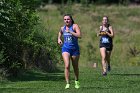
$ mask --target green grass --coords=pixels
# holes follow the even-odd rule
[[[138,6],[118,6],[120,5],[102,6],[90,5],[87,7],[82,7],[82,6],[78,4],[74,4],[71,9],[73,17],[76,23],[80,26],[82,34],[82,39],[79,40],[79,42],[81,54],[80,62],[83,63],[80,65],[87,65],[84,63],[91,63],[95,61],[100,62],[99,45],[99,39],[100,38],[96,37],[96,33],[99,32],[99,27],[101,24],[102,18],[105,14],[106,15],[109,17],[111,25],[112,25],[115,33],[115,37],[113,41],[114,41],[114,46],[111,59],[113,64],[117,66],[118,66],[118,63],[124,66],[127,65],[134,65],[133,63],[136,63],[135,65],[137,65],[137,62],[133,56],[129,51],[130,51],[130,45],[132,48],[135,44],[135,46],[137,50],[135,51],[139,51],[140,41],[140,31],[139,33],[140,25],[139,27],[140,22],[139,20],[140,10],[139,12],[140,7]],[[56,5],[48,5],[48,7],[45,7],[43,11],[38,11],[40,17],[44,25],[49,31],[52,35],[57,41],[57,35],[60,28],[63,24],[63,15],[61,15],[61,13],[62,11],[70,13],[65,8],[67,8],[69,7],[67,6],[64,8],[60,8],[60,6]],[[138,57],[140,54],[140,53],[137,55]],[[90,56],[88,55],[86,54],[90,54]]]
[[[15,80],[7,81],[0,82],[0,93],[139,93],[140,89],[140,83],[139,85],[140,77],[140,71],[139,67],[127,67],[123,68],[119,67],[113,67],[111,73],[110,71],[106,77],[104,77],[102,76],[100,66],[96,68],[92,68],[91,66],[87,67],[81,67],[80,70],[80,76],[81,88],[79,89],[75,89],[74,86],[74,81],[73,70],[71,70],[71,78],[70,76],[71,84],[70,89],[64,90],[65,84],[64,75],[62,71],[61,72],[53,73],[49,73],[37,72],[33,71],[27,72],[21,77]]]
[[[0,93],[139,93],[140,89],[140,83],[139,85],[140,77],[140,68],[139,70],[140,62],[140,35],[140,28],[139,24],[140,24],[139,18],[140,12],[140,6],[98,6],[92,5],[88,7],[84,8],[79,5],[73,5],[72,8],[73,17],[75,21],[80,27],[83,35],[79,42],[81,54],[80,61],[80,76],[81,88],[77,90],[74,87],[74,77],[72,72],[71,75],[71,88],[67,90],[64,89],[65,85],[65,80],[63,71],[58,71],[54,73],[44,73],[40,71],[27,71],[21,76],[15,79],[11,78],[8,80],[2,80],[1,78],[0,85]],[[101,24],[103,14],[109,16],[111,24],[112,24],[115,34],[114,42],[114,46],[111,58],[111,63],[113,66],[112,70],[106,78],[101,75],[101,70],[99,48],[98,46],[99,42],[99,38],[95,36],[98,31]],[[38,11],[39,17],[41,18],[41,22],[45,28],[46,33],[50,34],[55,39],[57,44],[57,35],[60,28],[63,24],[63,15],[61,15],[61,12],[57,5],[48,5],[45,9]],[[131,55],[129,45],[133,49],[135,49],[134,52],[138,52],[137,56]],[[92,64],[95,62],[98,63],[98,68],[92,68]],[[64,7],[65,12],[68,11]],[[70,71],[73,72],[73,70]],[[62,66],[57,66],[60,67]]]

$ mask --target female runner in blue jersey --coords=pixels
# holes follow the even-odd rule
[[[70,60],[71,58],[73,69],[74,69],[75,79],[75,88],[80,88],[80,84],[78,80],[79,76],[79,72],[78,63],[80,55],[79,47],[78,42],[78,38],[81,38],[81,33],[80,29],[78,25],[74,23],[74,21],[71,15],[69,14],[67,14],[63,16],[65,25],[62,27],[61,28],[58,34],[58,44],[62,46],[62,56],[64,61],[65,67],[65,76],[66,84],[65,89],[68,89],[70,86],[69,75],[70,77]],[[63,38],[64,38],[62,42],[62,36],[63,34]]]
[[[100,49],[101,59],[102,57],[101,61],[102,59],[102,67],[103,73],[102,71],[103,76],[106,76],[107,74],[107,70],[110,71],[111,70],[110,63],[110,58],[111,52],[113,48],[113,40],[112,40],[114,36],[114,33],[112,27],[109,23],[109,20],[107,16],[104,16],[102,21],[102,25],[100,27],[100,31],[99,36],[101,37],[100,40],[100,47],[99,45]]]

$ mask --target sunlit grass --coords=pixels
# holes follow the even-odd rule
[[[72,14],[75,21],[75,23],[76,23],[80,26],[82,34],[82,39],[79,40],[79,43],[81,47],[81,56],[80,61],[82,65],[86,65],[86,63],[90,61],[88,59],[90,54],[91,58],[93,58],[93,61],[97,61],[100,62],[99,57],[100,57],[99,50],[99,37],[96,37],[96,33],[100,32],[99,31],[99,26],[101,25],[102,17],[102,16],[106,15],[109,17],[111,25],[112,25],[115,33],[114,43],[114,47],[112,55],[112,64],[117,65],[118,65],[118,61],[122,66],[125,65],[129,62],[129,59],[130,57],[128,56],[129,52],[129,47],[127,47],[131,45],[135,42],[139,42],[139,36],[140,32],[139,31],[140,27],[139,25],[140,23],[138,19],[140,14],[140,10],[139,12],[140,7],[132,6],[121,6],[117,5],[107,6],[99,6],[91,5],[88,7],[83,8],[81,5],[72,5]],[[50,28],[50,30],[56,39],[57,39],[57,35],[60,28],[63,24],[63,17],[57,7],[57,5],[56,4],[55,8],[49,6],[49,8],[47,8],[47,12],[42,12],[44,11],[39,12],[39,14],[41,18],[43,23],[45,24],[46,28]],[[89,48],[88,46],[89,44],[93,46],[94,47],[96,51],[92,51],[96,53],[94,53],[86,54]],[[136,47],[140,46],[140,43],[136,43],[137,45]]]
[[[0,85],[0,89],[1,93],[43,93],[70,93],[74,92],[79,93],[92,93],[94,90],[94,93],[119,93],[117,92],[124,93],[130,93],[134,92],[135,93],[139,93],[140,89],[140,84],[139,86],[140,77],[139,79],[140,74],[140,70],[139,67],[123,67],[125,68],[119,67],[112,67],[112,71],[108,73],[109,74],[105,77],[101,75],[101,68],[98,64],[97,68],[93,68],[92,66],[82,67],[80,67],[80,76],[81,88],[79,89],[75,89],[74,86],[74,76],[72,68],[71,70],[70,85],[71,83],[70,89],[66,90],[64,89],[65,85],[64,74],[63,72],[51,73],[47,73],[37,72],[39,73],[32,71],[28,72],[21,77],[13,81],[13,80],[5,82],[1,82]]]
[[[140,24],[139,18],[140,12],[140,6],[119,6],[115,5],[109,6],[99,6],[91,5],[88,7],[84,8],[79,5],[72,5],[73,17],[76,23],[81,27],[82,37],[79,41],[81,54],[79,65],[80,69],[80,76],[81,88],[77,90],[74,87],[74,76],[73,72],[70,76],[71,80],[71,87],[68,91],[64,89],[65,85],[64,73],[63,72],[64,66],[63,68],[63,63],[58,65],[58,67],[62,67],[62,69],[55,73],[46,73],[38,71],[31,71],[23,73],[24,74],[15,79],[10,78],[9,80],[5,80],[1,79],[0,84],[0,93],[139,93],[140,89],[140,83],[139,85],[140,77],[140,70],[138,66],[140,66],[140,36],[140,28],[139,24]],[[112,71],[108,73],[108,77],[103,77],[101,74],[101,62],[99,50],[99,37],[96,36],[96,34],[99,30],[99,26],[101,25],[102,16],[106,15],[109,16],[110,22],[113,27],[115,33],[114,44],[111,59]],[[57,5],[48,5],[44,9],[37,11],[40,18],[40,21],[48,32],[45,33],[50,34],[55,39],[57,44],[57,35],[60,28],[63,24],[63,16],[59,10]],[[130,51],[130,47],[137,53],[135,57]],[[93,68],[93,63],[97,63],[97,68]],[[73,71],[71,66],[71,73]],[[61,56],[61,54],[60,54],[56,56]],[[41,30],[41,26],[39,29]]]

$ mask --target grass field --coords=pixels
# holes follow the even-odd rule
[[[115,37],[113,40],[114,45],[113,49],[112,58],[112,63],[117,66],[119,62],[119,65],[128,66],[133,66],[140,65],[140,61],[139,63],[140,57],[140,42],[139,38],[140,34],[139,30],[140,28],[139,24],[140,24],[139,18],[140,12],[139,10],[140,8],[139,6],[114,6],[116,5],[108,6],[98,6],[92,5],[88,7],[83,7],[80,5],[75,4],[77,5],[72,5],[70,9],[68,5],[62,8],[60,6],[54,5],[48,5],[43,9],[40,11],[38,11],[40,17],[42,21],[41,21],[44,25],[48,32],[48,34],[54,34],[52,35],[55,39],[57,43],[57,36],[59,29],[60,31],[60,26],[63,26],[63,14],[60,13],[71,13],[76,23],[80,26],[82,34],[82,39],[79,39],[79,42],[81,54],[80,62],[84,64],[80,64],[82,65],[91,64],[95,62],[100,62],[99,45],[99,37],[96,36],[97,32],[99,32],[99,27],[101,24],[102,18],[105,14],[109,17],[110,21],[110,23],[114,29]],[[86,63],[86,64],[83,63],[87,62]]]
[[[74,78],[72,68],[71,71],[71,85],[70,89],[64,90],[65,84],[64,75],[62,71],[61,72],[53,73],[48,73],[50,74],[45,73],[32,71],[28,72],[19,78],[15,80],[8,81],[4,81],[0,83],[0,93],[139,93],[140,89],[140,83],[139,85],[140,77],[140,71],[139,67],[129,67],[125,68],[117,67],[112,68],[112,71],[108,73],[109,74],[105,77],[101,75],[100,67],[95,68],[89,67],[83,68],[85,67],[81,67],[80,70],[80,76],[81,88],[79,89],[75,89],[74,86]]]
[[[64,69],[63,64],[59,64],[60,71],[53,73],[44,73],[40,71],[36,70],[27,71],[21,76],[15,79],[9,78],[11,79],[5,80],[1,79],[0,84],[0,93],[140,93],[140,39],[140,26],[140,22],[139,18],[140,12],[140,7],[138,6],[109,6],[110,7],[104,6],[91,6],[83,8],[81,6],[77,5],[72,6],[72,9],[59,8],[61,6],[48,5],[43,9],[38,12],[40,19],[41,17],[41,22],[45,26],[47,33],[52,35],[57,42],[57,34],[60,28],[63,24],[63,19],[61,13],[65,9],[72,13],[75,20],[79,25],[81,29],[83,36],[81,40],[79,40],[79,44],[81,49],[80,68],[80,75],[81,89],[74,89],[74,77],[72,68],[71,70],[71,85],[70,89],[66,90],[64,89],[65,85],[65,80],[63,70]],[[100,39],[96,37],[96,33],[98,32],[101,21],[103,15],[108,15],[111,23],[114,29],[115,34],[114,43],[114,47],[111,59],[112,70],[105,78],[101,74],[101,66],[99,50],[98,45]],[[98,65],[97,69],[92,67],[92,66],[95,61]]]

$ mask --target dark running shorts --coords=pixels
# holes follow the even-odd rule
[[[105,47],[107,51],[112,51],[113,47],[113,45],[108,45],[100,44],[100,48]]]

